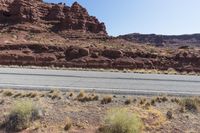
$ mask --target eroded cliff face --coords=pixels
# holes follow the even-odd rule
[[[45,3],[41,0],[0,0],[0,23],[3,24],[13,24],[24,23],[28,22],[34,24],[38,24],[36,23],[47,25],[44,27],[51,31],[55,31],[74,30],[81,30],[86,32],[97,33],[107,35],[106,28],[104,24],[105,23],[100,23],[97,18],[94,17],[89,15],[86,9],[76,2],[70,7],[62,3],[56,4]]]

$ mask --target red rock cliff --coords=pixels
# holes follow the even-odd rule
[[[70,7],[62,3],[56,4],[45,3],[41,0],[0,0],[0,23],[3,24],[13,24],[29,22],[32,23],[42,23],[51,25],[50,30],[58,31],[69,30],[80,30],[89,32],[94,33],[98,33],[102,34],[107,35],[106,28],[104,24],[105,23],[100,23],[97,18],[94,17],[89,15],[86,9],[76,2]]]

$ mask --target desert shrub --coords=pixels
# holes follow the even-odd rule
[[[181,101],[177,98],[173,98],[172,97],[171,102],[179,104],[180,102]]]
[[[151,105],[154,106],[156,105],[156,100],[154,99],[151,100]]]
[[[0,105],[3,104],[4,104],[5,100],[0,100]]]
[[[167,102],[168,100],[168,98],[167,97],[163,97],[161,98],[162,102]]]
[[[31,92],[27,94],[26,93],[24,97],[35,98],[37,95],[37,93]]]
[[[137,101],[137,99],[133,99],[133,102],[136,103]]]
[[[172,111],[167,111],[166,115],[167,119],[172,119],[173,118],[173,114]]]
[[[125,102],[125,105],[127,105],[131,104],[131,99],[126,99],[128,100],[125,100],[124,104]]]
[[[149,102],[146,102],[144,106],[144,108],[149,109],[151,105]]]
[[[66,122],[66,126],[65,124],[64,130],[67,131],[72,127],[72,123],[70,118],[67,117]]]
[[[82,93],[80,97],[80,93],[77,97],[77,100],[83,102],[97,101],[98,101],[99,98],[98,95],[94,95],[94,94],[91,95],[87,94],[86,96],[85,92],[83,95]]]
[[[70,94],[69,92],[69,97],[71,97],[75,94],[71,92]]]
[[[129,112],[127,109],[111,109],[106,115],[103,126],[100,128],[100,132],[105,133],[140,133],[142,129],[143,125],[140,119],[137,115],[137,114]]]
[[[3,95],[5,96],[9,96],[8,97],[13,95],[13,92],[9,90],[5,91],[4,91]]]
[[[77,98],[80,98],[85,96],[85,92],[81,90],[78,95]]]
[[[77,100],[81,102],[87,102],[92,101],[92,97],[90,96],[85,96],[83,97],[79,97]]]
[[[55,89],[56,90],[51,90],[48,94],[47,96],[53,100],[57,99],[58,100],[62,99],[61,94],[60,96],[60,91]]]
[[[187,99],[183,99],[181,103],[181,104],[185,109],[186,110],[193,112],[198,112],[200,107],[200,100],[196,98],[185,98]]]
[[[141,99],[140,101],[140,105],[142,105],[146,103],[146,99]]]
[[[103,97],[102,101],[101,99],[101,104],[107,104],[111,102],[112,102],[112,97],[110,96],[105,96],[107,97]]]
[[[158,103],[161,103],[162,101],[163,100],[159,97],[158,97],[154,100]]]
[[[22,95],[22,93],[18,93],[13,96],[15,98],[23,96]]]
[[[92,99],[94,100],[92,101],[98,101],[99,100],[99,96],[98,95],[94,95]]]
[[[12,108],[7,120],[6,120],[5,124],[6,128],[6,130],[11,131],[19,131],[25,129],[29,127],[31,121],[34,120],[39,117],[38,109],[37,108],[32,102],[33,101],[18,101],[14,103],[13,108]]]

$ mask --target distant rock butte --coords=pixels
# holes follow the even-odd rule
[[[200,46],[200,34],[182,35],[165,35],[147,34],[142,34],[134,33],[132,34],[122,35],[118,37],[132,42],[139,43],[146,45],[144,44],[149,44],[157,46],[172,46],[172,47],[176,46],[180,47],[181,46]]]
[[[46,28],[49,30],[55,31],[74,30],[80,30],[98,34],[107,35],[106,28],[104,24],[104,23],[99,22],[97,18],[89,15],[86,9],[76,2],[70,7],[65,5],[64,3],[55,4],[51,3],[46,3],[41,0],[0,0],[0,23],[3,24],[19,24],[29,22],[33,24],[37,23],[47,25]]]

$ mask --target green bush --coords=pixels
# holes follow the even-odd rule
[[[12,108],[5,125],[6,126],[6,130],[9,131],[20,131],[29,127],[30,126],[30,122],[38,117],[39,113],[38,114],[38,109],[36,107],[32,102],[33,101],[17,101],[16,103],[15,101],[13,108]]]
[[[139,117],[134,113],[130,113],[128,110],[124,109],[111,109],[107,114],[104,121],[104,125],[100,128],[100,132],[105,133],[140,133],[142,129],[143,125]]]

